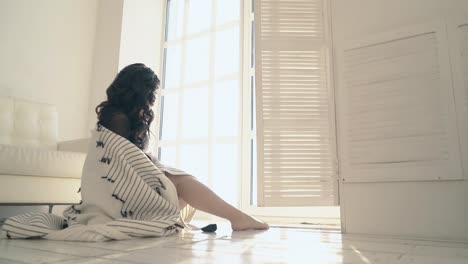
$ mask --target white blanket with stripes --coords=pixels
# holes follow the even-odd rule
[[[12,217],[6,220],[2,228],[6,237],[11,238],[24,238],[39,237],[56,240],[92,241],[122,240],[150,236],[166,236],[176,233],[184,224],[180,217],[177,193],[175,187],[162,171],[155,166],[141,150],[128,140],[99,125],[92,133],[87,157],[84,165],[80,188],[82,200],[79,205],[70,206],[64,211],[63,216],[45,213],[28,213]]]

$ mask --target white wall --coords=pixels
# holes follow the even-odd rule
[[[88,118],[87,114],[92,66],[92,61],[96,22],[97,1],[93,0],[43,0],[39,1],[29,0],[0,0],[0,93],[22,98],[56,105],[59,113],[58,135],[60,140],[80,138],[88,135],[87,126]]]
[[[162,74],[161,68],[163,35],[165,22],[164,18],[165,12],[165,0],[125,0],[123,9],[121,38],[120,43],[119,70],[130,64],[137,63],[143,63],[152,69],[161,80]],[[156,126],[159,122],[159,117],[156,113],[151,129],[154,135],[157,135]],[[154,147],[157,143],[155,136],[150,137],[150,149],[154,149]],[[155,105],[155,109],[158,108],[159,99]]]
[[[120,50],[119,69],[133,63],[143,63],[154,70],[158,77],[161,77],[160,67],[161,63],[161,48],[164,26],[165,0],[125,0],[124,7]]]
[[[95,127],[97,120],[95,108],[98,104],[105,100],[106,96],[106,90],[115,77],[118,71],[120,44],[123,8],[123,0],[100,0],[97,13],[96,36],[94,46],[94,54],[92,68],[91,88],[88,100],[87,131]]]
[[[447,239],[468,240],[468,181],[443,182],[406,182],[384,183],[350,183],[341,185],[342,210],[345,232],[350,233],[359,233]],[[334,47],[339,47],[345,41],[349,39],[357,40],[361,37],[435,19],[444,16],[452,16],[456,14],[468,14],[468,1],[463,0],[331,0],[332,6]],[[340,76],[335,76],[337,91],[340,85]],[[342,59],[335,57],[335,65]]]
[[[89,101],[88,120],[88,129],[94,128],[97,120],[95,111],[95,107],[100,103],[106,99],[106,90],[115,77],[119,70],[130,64],[140,62],[145,64],[154,70],[158,76],[160,76],[161,48],[161,39],[163,30],[164,0],[101,0],[99,4],[96,34],[96,38],[94,51],[93,74],[91,84],[91,92]]]
[[[408,25],[422,22],[442,16],[451,16],[454,14],[466,14],[468,11],[468,1],[464,0],[394,0],[390,1],[384,0],[329,0],[331,4],[333,24],[333,37],[336,44],[343,40],[349,38],[355,39],[357,37],[389,30]]]

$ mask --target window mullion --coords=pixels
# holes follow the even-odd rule
[[[211,7],[210,46],[210,68],[208,90],[208,142],[208,169],[207,182],[209,186],[213,187],[213,150],[215,142],[213,135],[213,107],[214,81],[215,77],[214,75],[215,65],[215,61],[216,25],[216,0],[211,0],[212,7]]]
[[[188,35],[184,38],[177,39],[173,40],[170,40],[165,43],[166,46],[172,46],[181,43],[185,40],[190,40],[195,39],[212,34],[211,26],[209,31],[203,31]],[[224,24],[220,26],[216,26],[216,24],[215,23],[215,28],[219,31],[228,29],[236,27],[239,23],[239,22],[240,21],[237,20]]]
[[[252,44],[250,40],[252,14],[251,9],[249,4],[245,4],[244,0],[240,10],[242,11],[240,28],[242,44],[241,45],[242,49],[241,78],[240,80],[242,84],[242,109],[241,136],[242,146],[240,151],[241,155],[241,184],[239,193],[241,194],[239,198],[241,209],[244,210],[249,207],[251,202],[250,191],[252,187],[251,178],[251,141],[253,137],[251,130],[251,115],[252,111],[251,106],[251,77],[253,70],[250,65],[251,57],[251,46]]]
[[[184,17],[182,38],[181,49],[181,64],[182,66],[180,70],[180,84],[181,86],[179,92],[179,98],[177,126],[176,141],[176,166],[181,166],[180,162],[181,145],[180,143],[182,131],[183,109],[184,100],[185,78],[185,74],[184,67],[186,60],[186,37],[188,25],[189,1],[185,0],[184,9]]]

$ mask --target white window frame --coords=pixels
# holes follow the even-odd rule
[[[238,72],[216,79],[213,73],[214,69],[215,49],[210,49],[210,76],[209,80],[195,83],[188,88],[182,82],[178,88],[164,89],[162,81],[158,92],[157,100],[154,106],[155,117],[152,130],[156,134],[154,145],[155,154],[159,156],[159,148],[164,147],[176,147],[176,163],[179,164],[180,160],[180,149],[181,145],[192,144],[200,144],[208,146],[208,171],[206,184],[211,188],[213,184],[213,174],[211,170],[213,157],[213,145],[219,143],[225,143],[236,144],[238,147],[238,157],[237,164],[238,168],[242,168],[242,131],[242,111],[243,107],[242,94],[242,79],[243,61],[241,57],[240,59]],[[239,115],[238,136],[227,136],[215,138],[212,134],[213,118],[213,95],[215,90],[214,83],[228,81],[230,80],[239,80]],[[208,139],[181,139],[182,116],[182,110],[184,91],[191,90],[195,90],[202,87],[207,87],[209,96],[208,101]],[[203,36],[210,36],[211,48],[214,47],[215,41],[213,30],[220,31],[231,28],[238,25],[239,29],[240,41],[239,51],[242,55],[242,15],[243,1],[240,0],[240,13],[239,21],[233,21],[220,26],[216,25],[216,4],[217,0],[212,0],[212,13],[211,28],[207,31],[196,33],[186,36],[188,9],[186,4],[184,10],[184,28],[183,37],[180,39],[166,41],[166,32],[168,28],[167,14],[168,10],[168,0],[163,0],[162,7],[164,10],[162,20],[163,27],[160,46],[161,58],[160,62],[161,76],[162,80],[165,68],[165,49],[179,43]],[[178,98],[178,131],[175,140],[160,140],[161,126],[161,103],[162,97],[170,94],[177,94]],[[197,210],[196,218],[201,219],[216,219],[217,217]],[[181,47],[181,66],[185,65],[186,55],[186,48],[183,44]],[[241,177],[238,177],[237,203],[240,208],[240,202]],[[239,175],[243,172],[239,169]],[[181,71],[183,75],[184,70]]]
[[[238,141],[225,139],[215,143],[238,142],[240,147],[238,162],[240,168],[238,180],[238,202],[240,209],[249,214],[260,217],[263,219],[279,222],[292,222],[318,220],[322,223],[333,224],[340,224],[340,206],[289,207],[258,207],[250,204],[252,186],[251,181],[251,141],[255,136],[255,132],[251,131],[251,76],[254,75],[254,70],[251,66],[251,24],[253,20],[252,8],[253,0],[241,1],[241,8],[239,31],[240,29],[240,54],[242,55],[240,63],[240,76],[239,81],[242,87],[240,101],[241,101],[240,136]],[[331,130],[335,133],[333,136],[336,138],[335,97],[333,79],[333,52],[332,45],[330,4],[328,0],[324,0],[325,13],[327,17],[325,21],[327,30],[327,37],[330,48],[328,73],[329,93],[332,100],[330,107],[330,119],[335,121],[330,123],[333,126]],[[155,119],[153,123],[153,130],[157,136],[154,143],[156,152],[159,147],[170,146],[177,141],[168,141],[165,143],[160,142],[159,137],[161,99],[163,95],[173,93],[180,90],[176,89],[165,90],[161,87],[155,106]],[[161,4],[165,11],[161,21],[164,26],[161,37],[161,51],[160,70],[164,69],[164,49],[167,47],[165,39],[166,30],[167,0]],[[183,143],[207,143],[206,140],[188,140]],[[209,219],[214,219],[210,215],[202,213],[198,218]],[[208,184],[211,184],[211,173],[208,176]],[[184,62],[185,52],[182,52],[182,65]],[[180,108],[182,103],[179,99],[179,116],[181,113]],[[212,80],[200,84],[210,84]],[[339,195],[337,191],[335,199],[339,199]],[[214,7],[212,12],[216,12]],[[169,43],[175,43],[174,40]]]
[[[334,206],[293,207],[258,207],[250,204],[250,199],[252,186],[251,179],[251,141],[255,136],[255,132],[251,130],[251,111],[250,107],[251,97],[251,76],[255,74],[250,62],[251,58],[251,24],[254,19],[252,12],[253,0],[243,1],[241,20],[243,24],[241,37],[243,60],[242,64],[243,68],[242,75],[243,89],[242,98],[243,102],[242,113],[242,167],[241,169],[242,173],[239,197],[241,197],[240,205],[242,210],[247,213],[268,220],[273,220],[278,222],[285,221],[285,222],[318,220],[321,223],[340,224],[340,206]],[[326,14],[325,22],[327,41],[330,48],[328,59],[329,66],[327,70],[330,98],[332,103],[330,105],[330,118],[332,127],[330,132],[334,133],[333,137],[336,139],[335,97],[333,86],[333,57],[331,25],[330,1],[324,0],[324,14]],[[337,190],[336,196],[337,202],[340,197]]]

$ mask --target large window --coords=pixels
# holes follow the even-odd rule
[[[325,0],[268,1],[214,0],[169,0],[167,4],[166,31],[164,45],[163,89],[160,105],[160,120],[159,155],[162,162],[190,172],[216,191],[219,195],[232,204],[252,214],[265,216],[338,217],[337,200],[334,103],[330,79],[330,68],[331,40],[328,30]],[[262,47],[255,47],[256,40],[261,42]],[[255,23],[260,18],[263,25]],[[262,147],[257,156],[257,146]]]
[[[171,0],[167,2],[162,87],[160,106],[159,155],[161,162],[184,170],[192,174],[210,187],[223,198],[233,205],[238,206],[241,166],[241,67],[240,28],[241,0]]]

